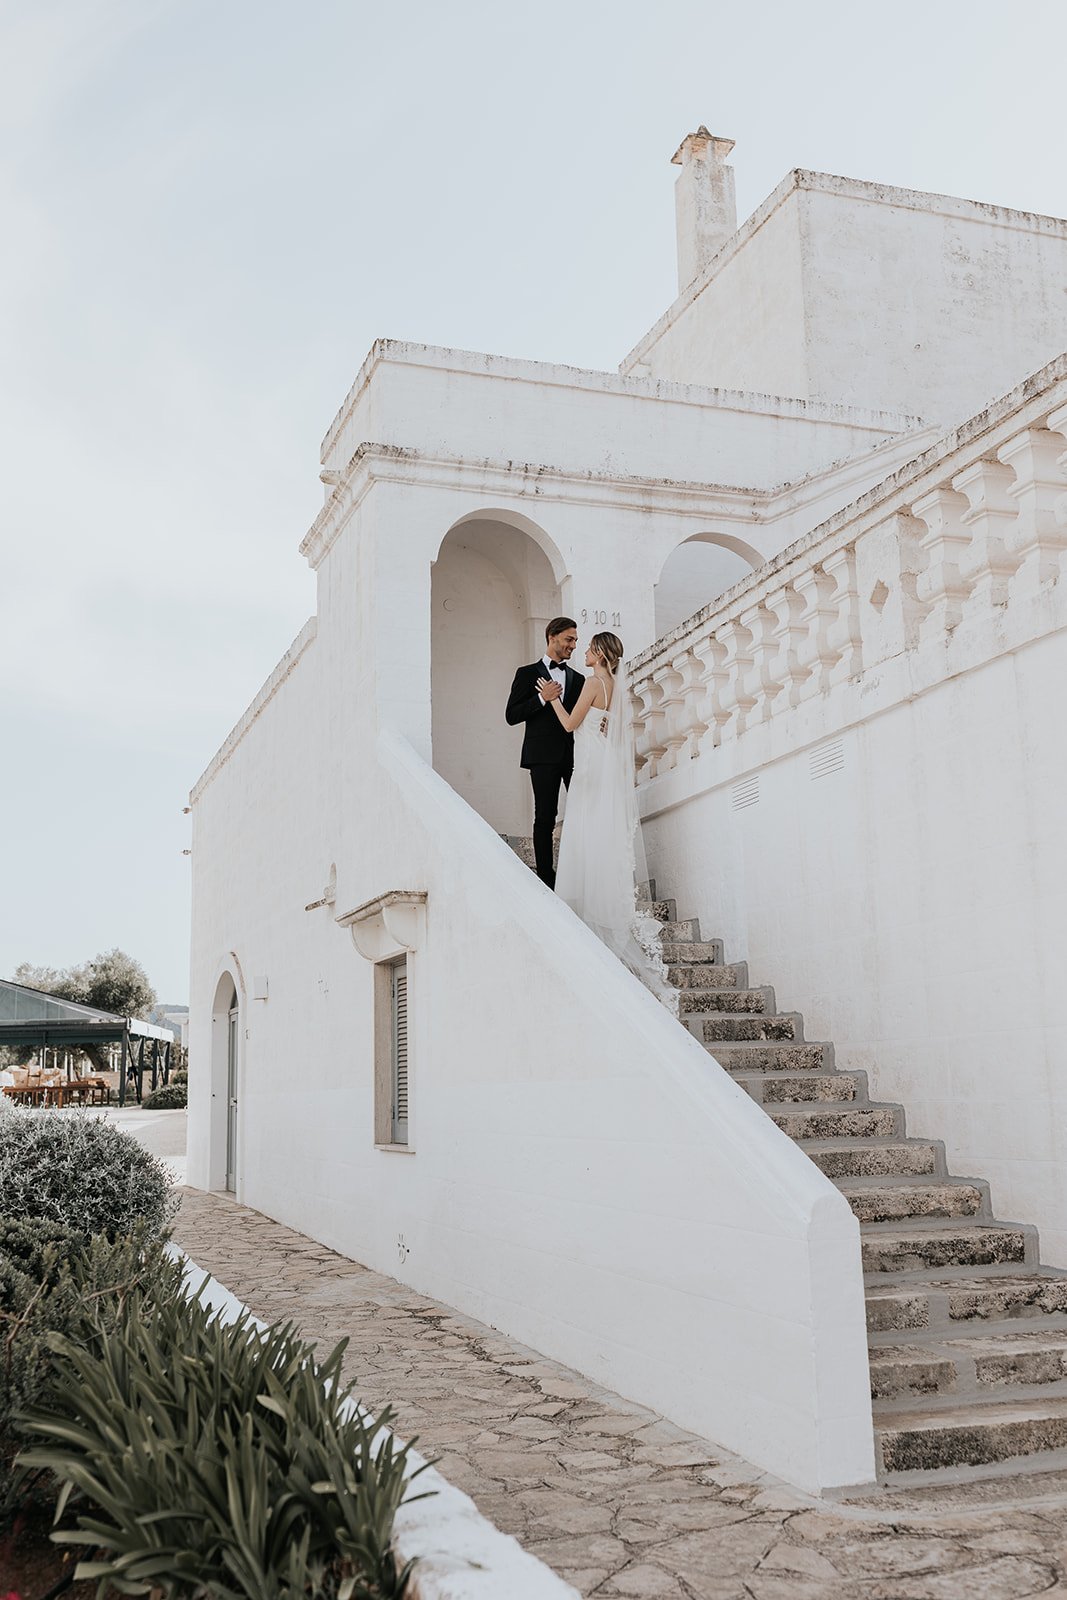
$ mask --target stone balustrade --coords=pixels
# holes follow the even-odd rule
[[[907,684],[927,683],[973,666],[1041,631],[1067,624],[1066,585],[1057,588],[1067,557],[1067,357],[1063,357],[747,578],[636,659],[632,671],[639,783],[645,783],[768,724],[778,729],[791,714],[910,656]]]

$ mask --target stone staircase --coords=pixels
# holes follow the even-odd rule
[[[881,1475],[892,1482],[939,1481],[949,1471],[959,1477],[1058,1469],[1067,1464],[1067,1275],[1040,1266],[1036,1229],[994,1218],[986,1183],[949,1174],[941,1141],[907,1137],[903,1105],[871,1102],[865,1072],[837,1069],[832,1043],[806,1041],[800,1014],[777,1010],[773,988],[750,984],[746,963],[725,963],[721,941],[703,939],[697,919],[678,919],[674,900],[659,900],[649,907],[663,924],[662,944],[671,982],[679,991],[681,1021],[843,1193],[860,1219],[877,1455]]]
[[[662,922],[662,950],[671,983],[679,992],[679,1019],[845,1195],[860,1222],[877,1460],[884,1481],[907,1484],[1067,1468],[1067,1274],[1041,1265],[1034,1226],[1000,1222],[993,1216],[987,1183],[949,1174],[942,1141],[907,1137],[903,1105],[870,1101],[866,1072],[836,1068],[832,1043],[806,1041],[801,1014],[777,1010],[773,987],[750,984],[746,963],[726,963],[721,940],[703,938],[697,918],[678,919],[674,900],[656,900],[652,883],[648,908]],[[530,840],[507,840],[532,868]]]

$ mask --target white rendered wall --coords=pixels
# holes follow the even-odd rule
[[[956,1174],[990,1179],[995,1210],[1003,1219],[1038,1224],[1045,1260],[1067,1267],[1067,1125],[1060,1043],[1064,953],[1067,949],[1067,843],[1062,822],[1067,750],[1061,691],[1067,671],[1067,356],[1062,358],[748,579],[638,661],[640,783],[649,863],[660,887],[726,943],[727,959],[748,959],[753,982],[774,984],[780,1008],[804,1013],[808,1038],[833,1040],[840,1066],[867,1069],[874,1095],[903,1102],[912,1134],[944,1139]]]
[[[916,411],[947,426],[972,415],[1067,348],[1067,223],[989,207],[970,207],[943,196],[915,197],[928,203],[901,208],[882,201],[878,186],[864,185],[880,198],[855,198],[842,186],[809,189],[804,196],[804,243],[810,395],[860,406],[878,396],[882,406]]]
[[[870,1479],[873,1456],[858,1230],[846,1201],[691,1037],[635,982],[422,759],[430,754],[431,564],[447,528],[471,509],[443,491],[377,484],[321,558],[318,626],[292,667],[279,673],[195,791],[190,1182],[220,1183],[208,1157],[226,1112],[211,1095],[209,1010],[222,969],[267,977],[270,998],[244,1004],[237,1195],[247,1203],[500,1328],[811,1489]],[[411,1154],[374,1148],[372,970],[334,917],[392,888],[428,892],[426,939],[410,958]],[[619,517],[611,508],[558,505],[546,518],[574,570],[569,585],[608,583],[620,605],[637,604],[636,578],[618,562]],[[304,910],[320,893],[335,863],[336,903]],[[507,683],[501,683],[500,746],[509,765],[514,756],[501,718]]]
[[[1067,681],[1067,636],[1060,633],[853,727],[844,736],[843,769],[812,779],[807,749],[767,765],[739,764],[722,783],[646,823],[645,840],[659,892],[678,895],[680,916],[699,915],[704,933],[725,938],[727,960],[748,959],[752,983],[774,984],[778,1008],[803,1012],[807,1038],[835,1042],[837,1066],[868,1070],[872,1097],[904,1102],[909,1135],[945,1139],[951,1172],[990,1180],[996,1216],[1039,1225],[1043,1260],[1067,1268],[1067,1081],[1063,1069],[1062,1020],[1067,922],[1067,836],[1062,821],[1067,759],[1061,686]],[[759,802],[737,811],[731,802],[739,780],[759,774]]]
[[[251,838],[227,827],[233,799],[269,775],[272,793],[256,824],[263,834],[295,838],[307,823],[303,786],[269,765],[253,728],[197,801],[214,796],[197,829],[198,877],[194,1011],[202,1014],[213,968],[207,945],[239,950],[246,968],[270,973],[270,999],[251,1015],[241,1096],[240,1199],[361,1261],[449,1302],[810,1489],[871,1478],[873,1467],[858,1229],[845,1200],[708,1056],[403,742],[387,741],[381,766],[371,746],[329,812],[338,833],[338,908],[401,882],[429,891],[426,940],[410,959],[412,1067],[411,1154],[373,1147],[371,969],[326,908],[306,914],[298,903],[299,865],[271,879]],[[282,689],[256,724],[287,741],[308,701]],[[203,1148],[205,1075],[202,1031],[194,1032],[192,1148]],[[224,894],[217,870],[221,851],[230,865]],[[204,1183],[203,1164],[192,1158],[189,1181]]]
[[[877,406],[921,416],[944,426],[962,421],[1067,348],[1067,220],[798,170],[788,177],[720,252],[704,278],[682,295],[625,360],[621,369],[657,379],[772,392],[851,407]]]
[[[808,398],[810,381],[808,344],[805,320],[805,281],[802,254],[802,224],[798,190],[790,190],[780,205],[760,209],[767,214],[745,227],[744,248],[725,248],[697,296],[687,290],[657,326],[658,335],[639,344],[634,367],[624,362],[624,370],[671,381]]]

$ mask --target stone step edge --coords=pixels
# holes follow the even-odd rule
[[[882,1447],[884,1436],[894,1434],[914,1434],[931,1438],[957,1430],[986,1430],[1017,1422],[1039,1423],[1048,1420],[1067,1422],[1067,1397],[1051,1398],[1044,1403],[1037,1399],[998,1402],[983,1406],[960,1405],[928,1412],[912,1410],[893,1414],[892,1418],[880,1420],[875,1427],[876,1448],[880,1469],[895,1480],[902,1481],[916,1472],[933,1473],[928,1481],[945,1482],[947,1470],[954,1474],[968,1468],[975,1476],[988,1475],[990,1468],[1008,1467],[1014,1474],[1024,1470],[1027,1462],[1048,1463],[1052,1457],[1062,1455],[1067,1461],[1067,1444],[1050,1451],[1033,1451],[1001,1457],[994,1461],[974,1464],[948,1460],[938,1468],[903,1469],[898,1472],[884,1467]]]
[[[977,1466],[956,1464],[939,1469],[924,1469],[901,1471],[887,1471],[881,1464],[880,1440],[876,1429],[877,1478],[879,1489],[890,1505],[895,1494],[905,1495],[914,1490],[937,1486],[1005,1481],[1020,1477],[1039,1477],[1044,1474],[1056,1474],[1067,1470],[1067,1447],[1025,1456],[1013,1456]],[[961,1592],[959,1600],[965,1600]]]
[[[943,1359],[953,1365],[961,1381],[949,1389],[900,1395],[897,1399],[885,1398],[872,1399],[872,1417],[876,1431],[880,1426],[893,1427],[896,1417],[914,1414],[917,1404],[922,1406],[924,1414],[931,1417],[959,1411],[963,1407],[976,1411],[1005,1405],[1050,1402],[1067,1399],[1067,1376],[1057,1382],[1041,1384],[1015,1381],[994,1386],[980,1385],[966,1368],[961,1371],[959,1363],[951,1354]],[[963,1363],[968,1363],[971,1358],[962,1356]]]
[[[947,1320],[920,1328],[893,1329],[875,1332],[868,1331],[867,1338],[869,1356],[877,1356],[880,1351],[891,1348],[910,1347],[918,1341],[925,1339],[936,1345],[958,1340],[1020,1337],[1028,1333],[1040,1334],[1061,1332],[1067,1337],[1067,1311],[1036,1312],[1033,1316],[996,1319],[967,1318],[953,1322]]]

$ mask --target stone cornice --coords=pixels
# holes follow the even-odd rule
[[[826,483],[838,475],[855,476],[864,472],[879,453],[903,446],[910,434],[881,440],[871,449],[826,465],[799,480],[765,489],[686,480],[574,470],[547,464],[424,454],[411,448],[366,442],[359,446],[299,548],[313,568],[317,568],[375,481],[466,491],[506,498],[535,498],[541,502],[616,506],[656,510],[693,518],[701,522],[738,523],[751,527],[774,521],[816,498]]]
[[[699,517],[751,523],[757,518],[753,503],[765,497],[767,491],[690,481],[575,471],[550,464],[430,455],[411,449],[368,442],[357,448],[341,481],[299,547],[313,568],[318,566],[374,482],[381,481],[430,488],[475,490],[481,494],[593,505],[653,507]]]

